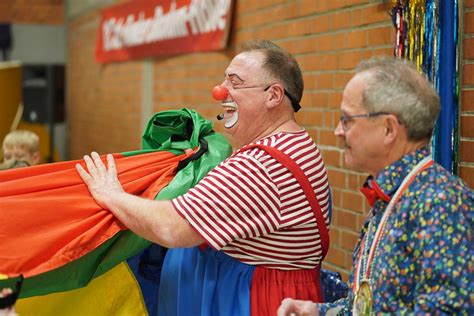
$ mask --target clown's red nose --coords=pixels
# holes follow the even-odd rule
[[[221,85],[216,85],[212,90],[212,95],[215,100],[221,101],[227,98],[229,92],[227,88]]]

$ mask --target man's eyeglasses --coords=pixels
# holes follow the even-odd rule
[[[348,128],[348,123],[354,119],[357,118],[367,118],[374,117],[382,115],[390,115],[390,113],[386,112],[369,112],[371,113],[352,115],[353,116],[345,115],[341,115],[340,118],[340,122],[342,127],[344,131],[347,131],[349,127]]]
[[[294,110],[294,112],[298,112],[301,108],[301,106],[286,89],[284,89],[284,93],[288,98],[291,102],[291,104]],[[242,87],[235,87],[234,89],[238,90],[239,89],[250,89],[264,87],[262,86],[246,86]],[[270,84],[264,88],[264,91],[266,91],[274,84]]]
[[[287,96],[290,101],[295,113],[299,111],[301,108],[301,106],[285,88],[284,91],[285,96]],[[273,85],[269,85],[263,90],[266,91]]]

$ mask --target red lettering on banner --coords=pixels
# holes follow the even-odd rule
[[[218,50],[226,47],[231,23],[233,0],[136,0],[103,9],[99,28],[96,52],[96,61],[103,63],[121,61],[158,56],[166,56],[201,51]]]

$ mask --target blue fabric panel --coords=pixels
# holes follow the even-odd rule
[[[222,252],[218,252],[208,247],[205,251],[195,247],[192,248],[169,249],[165,258],[162,271],[159,294],[159,315],[178,315],[182,316],[195,315],[215,316],[222,315],[236,315],[243,316],[250,315],[250,289],[255,266],[244,264],[230,257]]]
[[[161,271],[164,259],[167,249],[158,245],[153,244],[135,256],[126,260],[140,286],[146,307],[150,316],[154,316],[158,315],[158,295]]]

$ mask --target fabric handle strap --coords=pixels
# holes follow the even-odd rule
[[[313,211],[317,224],[320,235],[322,247],[322,260],[325,257],[329,248],[329,235],[323,214],[316,195],[309,181],[299,166],[287,155],[275,148],[269,146],[258,144],[251,144],[240,149],[239,152],[254,148],[259,148],[265,151],[289,170],[299,183]]]
[[[200,157],[208,151],[208,145],[207,141],[203,138],[202,137],[199,141],[200,146],[198,150],[192,155],[178,162],[177,171],[181,170],[185,167],[192,161],[198,160]]]

